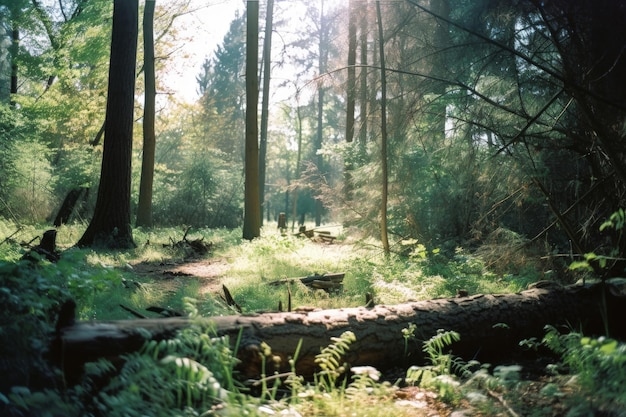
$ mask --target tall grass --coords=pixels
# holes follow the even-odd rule
[[[220,258],[228,267],[218,281],[228,288],[238,304],[246,311],[276,311],[280,301],[286,309],[290,293],[292,307],[340,308],[364,305],[366,294],[372,295],[377,303],[392,304],[415,300],[454,296],[457,291],[463,290],[469,293],[493,293],[518,291],[537,278],[532,271],[524,275],[497,275],[489,270],[482,260],[458,248],[453,256],[445,256],[435,249],[429,250],[414,241],[408,256],[400,255],[385,256],[375,242],[349,241],[342,235],[331,245],[288,234],[283,235],[272,225],[264,227],[261,237],[250,242],[241,240],[240,230],[186,229],[182,228],[137,229],[133,231],[137,248],[125,251],[97,251],[73,248],[86,226],[77,224],[57,228],[57,247],[64,251],[59,273],[67,275],[70,289],[78,296],[80,317],[86,319],[116,319],[133,317],[120,308],[120,303],[141,311],[151,304],[181,310],[184,297],[198,298],[201,312],[208,314],[228,314],[233,312],[225,307],[218,294],[206,293],[203,281],[196,277],[166,280],[157,273],[152,276],[136,273],[133,267],[139,264],[165,265],[185,263],[192,255],[199,262],[198,256],[179,244],[183,238],[211,243],[211,252],[201,257],[208,260]],[[0,257],[8,261],[19,259],[25,250],[18,242],[28,242],[42,235],[45,227],[19,226],[0,221],[0,237],[16,234],[0,248]],[[342,290],[330,293],[306,287],[295,278],[341,271],[345,274]],[[292,279],[289,284],[269,285],[272,281]],[[133,283],[129,289],[123,282]]]

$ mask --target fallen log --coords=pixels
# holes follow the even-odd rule
[[[618,322],[626,310],[624,292],[607,291],[604,297],[602,285],[586,286],[535,288],[514,294],[484,295],[413,302],[397,305],[380,305],[369,308],[365,307],[216,317],[201,319],[201,322],[212,323],[218,335],[227,335],[234,342],[241,331],[241,344],[237,354],[241,362],[239,369],[245,377],[259,377],[261,368],[260,344],[265,341],[272,349],[272,354],[281,358],[277,372],[289,371],[288,359],[293,356],[300,340],[302,344],[295,368],[300,375],[311,376],[315,370],[315,357],[330,340],[348,330],[353,331],[357,339],[345,360],[351,365],[372,365],[381,369],[418,363],[422,360],[422,342],[435,334],[440,329],[458,331],[462,339],[450,347],[454,353],[468,360],[473,358],[486,362],[512,354],[521,340],[533,337],[542,338],[545,325],[566,326],[571,329],[602,334],[604,328],[602,300],[606,300],[609,327],[614,337],[626,337],[624,326]],[[174,318],[89,322],[78,322],[59,331],[62,348],[61,362],[75,370],[86,362],[139,350],[147,339],[159,340],[173,337],[177,331],[193,324],[195,320],[175,316]],[[414,339],[405,340],[402,330],[415,325]]]
[[[298,281],[309,287],[316,289],[322,289],[328,292],[336,291],[341,289],[343,285],[343,280],[345,276],[345,273],[342,272],[336,273],[314,274],[306,277],[288,278],[272,281],[267,284],[270,285],[278,285]]]

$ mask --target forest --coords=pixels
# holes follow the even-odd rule
[[[225,0],[0,0],[0,303],[0,416],[379,416],[626,416],[626,331],[619,319],[626,313],[626,81],[626,4],[621,0]]]

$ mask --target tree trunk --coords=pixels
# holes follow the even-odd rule
[[[292,216],[292,224],[291,231],[294,232],[297,219],[298,199],[299,195],[298,184],[300,182],[301,170],[302,152],[303,130],[303,125],[302,107],[300,104],[300,97],[299,92],[296,92],[296,116],[298,145],[296,159],[295,174],[294,176],[296,184],[292,187],[290,183],[288,189],[293,189]]]
[[[378,25],[379,49],[381,72],[381,165],[381,178],[382,186],[381,195],[380,218],[381,240],[385,255],[389,255],[390,251],[387,226],[388,179],[387,141],[387,94],[385,58],[384,49],[384,36],[381,11],[380,6],[380,1],[376,0],[376,6]]]
[[[354,132],[356,93],[356,57],[357,37],[356,14],[356,9],[354,5],[354,0],[348,0],[348,37],[347,90],[347,98],[346,137],[346,142],[353,142]]]
[[[105,124],[105,135],[101,173],[97,199],[93,217],[77,246],[99,246],[109,248],[130,248],[135,246],[132,235],[130,212],[131,170],[136,58],[138,31],[138,0],[115,0],[114,5],[108,92]]]
[[[59,227],[63,224],[67,224],[71,216],[75,209],[77,203],[82,194],[87,194],[89,188],[82,187],[78,187],[70,190],[66,196],[54,220],[53,224],[55,227]]]
[[[14,19],[13,23],[12,34],[12,42],[10,50],[11,52],[11,64],[10,87],[10,94],[17,94],[18,90],[18,72],[17,55],[19,51],[20,34],[19,29],[17,24]]]
[[[439,329],[452,330],[461,334],[461,340],[450,347],[453,353],[467,359],[476,359],[485,362],[514,357],[521,340],[533,337],[541,338],[545,334],[544,327],[549,324],[592,333],[604,333],[603,313],[601,307],[603,286],[588,286],[534,288],[517,294],[479,295],[459,298],[422,301],[390,306],[347,308],[333,310],[301,311],[242,316],[227,316],[202,319],[213,324],[218,335],[227,335],[233,344],[241,331],[241,342],[237,354],[241,361],[240,370],[245,377],[258,377],[260,373],[260,343],[265,342],[272,348],[272,354],[281,357],[279,372],[289,371],[288,358],[293,356],[301,340],[302,344],[296,364],[298,374],[310,376],[315,372],[315,356],[334,338],[349,330],[357,336],[346,359],[350,365],[373,365],[381,370],[423,362],[422,342],[436,334]],[[80,369],[83,363],[102,357],[112,357],[141,348],[146,338],[158,340],[173,337],[177,331],[198,321],[178,318],[100,322],[80,322],[61,330],[62,361],[73,369]],[[609,285],[606,294],[609,331],[615,337],[625,337],[625,330],[618,321],[626,311],[625,296]],[[405,341],[402,331],[411,325],[415,325],[414,338]]]
[[[153,223],[152,214],[152,202],[155,156],[155,102],[156,92],[155,69],[154,38],[153,23],[156,0],[147,0],[145,5],[143,23],[144,45],[144,66],[145,88],[145,98],[143,124],[143,148],[140,186],[137,213],[137,226],[152,227]]]
[[[322,81],[318,86],[317,115],[316,138],[314,144],[314,152],[316,156],[316,165],[320,180],[326,176],[326,170],[324,162],[324,157],[321,151],[323,143],[324,111],[326,89]],[[320,21],[319,32],[318,55],[318,69],[320,76],[326,74],[328,61],[329,47],[329,26],[327,17],[325,15],[325,3],[321,0],[320,9]],[[317,197],[315,200],[315,227],[321,226],[321,220],[323,209],[322,201],[320,197],[321,191],[321,183],[316,191]]]
[[[258,31],[259,1],[248,0],[247,5],[246,63],[246,128],[245,151],[245,193],[243,235],[244,239],[251,240],[260,236],[260,225],[261,219],[259,189],[258,109],[258,75],[257,71],[258,51]]]
[[[367,84],[368,44],[368,5],[366,0],[360,15],[360,66],[360,85],[359,92],[360,96],[359,101],[359,118],[360,122],[359,133],[359,152],[360,156],[366,155],[367,134],[368,122],[367,124],[368,114],[368,93]]]
[[[265,30],[263,49],[263,90],[261,114],[261,125],[259,155],[259,196],[261,225],[263,221],[263,214],[264,210],[270,211],[265,206],[265,190],[266,168],[267,140],[268,131],[269,109],[270,84],[271,76],[271,44],[273,25],[273,12],[274,0],[268,0],[267,6]]]

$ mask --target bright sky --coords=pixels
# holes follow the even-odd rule
[[[178,100],[190,102],[194,101],[198,98],[196,78],[199,74],[205,59],[210,58],[218,45],[222,43],[224,36],[227,32],[238,9],[242,14],[246,3],[241,0],[190,0],[190,10],[196,10],[195,12],[178,18],[175,22],[175,29],[180,31],[180,38],[184,39],[180,45],[180,49],[173,60],[174,63],[162,79]],[[275,5],[275,13],[282,13],[278,18],[287,19],[287,30],[297,35],[301,28],[305,5],[311,2],[318,2],[322,0],[278,0],[280,4]],[[326,11],[346,4],[346,0],[324,0]],[[273,40],[274,46],[285,40],[284,34]],[[281,79],[281,74],[273,73],[273,77]],[[178,0],[164,0],[174,2]]]
[[[195,10],[194,12],[175,19],[174,28],[180,32],[180,37],[184,40],[180,43],[175,60],[174,67],[169,69],[163,80],[168,88],[175,94],[177,99],[190,102],[198,98],[196,77],[200,73],[204,60],[211,57],[217,46],[221,44],[238,9],[242,10],[243,2],[239,0],[190,0],[190,10]]]

